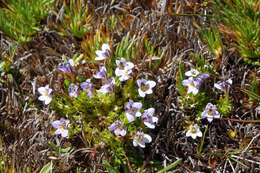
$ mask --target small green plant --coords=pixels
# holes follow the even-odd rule
[[[40,26],[40,21],[44,19],[50,11],[50,7],[54,0],[25,0],[27,1],[21,0],[5,0],[1,2],[3,2],[5,6],[5,8],[0,9],[0,28],[7,34],[19,42],[25,42],[31,40],[31,36],[41,29]]]
[[[210,27],[212,28],[207,29],[203,29],[202,31],[202,35],[209,48],[209,49],[213,54],[213,56],[217,58],[218,61],[221,56],[223,51],[223,45],[220,33],[217,29],[212,26]]]
[[[249,96],[249,101],[260,100],[260,96],[259,92],[260,92],[259,90],[260,86],[260,80],[254,72],[252,78],[253,78],[250,85],[250,89],[249,90],[245,89],[243,89],[241,90]]]
[[[12,44],[9,49],[9,50],[5,52],[7,53],[2,53],[2,55],[0,57],[0,72],[4,72],[7,76],[10,82],[13,82],[13,74],[11,74],[15,71],[17,71],[17,69],[13,68],[12,69],[13,62],[14,64],[14,59],[16,51],[16,49],[15,44]],[[3,83],[6,81],[1,77],[0,78],[0,82]]]
[[[230,36],[235,42],[234,44],[244,61],[250,64],[260,66],[260,52],[259,48],[260,44],[260,14],[259,5],[260,5],[258,0],[239,0],[227,1],[214,0],[217,14],[218,14],[217,19],[224,25],[220,25],[219,30],[227,36]]]
[[[55,25],[55,27],[59,30],[65,35],[67,35],[68,30],[72,35],[76,37],[81,38],[84,36],[91,30],[92,26],[91,27],[92,16],[89,11],[88,5],[86,2],[85,4],[83,0],[70,0],[68,6],[64,0],[63,6],[58,16],[61,22],[61,26],[59,25]]]

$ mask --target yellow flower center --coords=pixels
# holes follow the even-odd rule
[[[131,108],[130,112],[131,114],[135,113],[135,109],[133,108]]]
[[[192,134],[196,134],[197,130],[195,127],[192,127],[191,132]]]
[[[141,84],[141,90],[143,91],[147,91],[148,90],[148,86],[142,83]]]

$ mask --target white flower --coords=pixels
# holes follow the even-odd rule
[[[148,81],[145,79],[139,79],[141,80],[137,80],[138,88],[139,86],[138,90],[139,94],[141,97],[145,97],[146,94],[152,94],[153,90],[152,92],[152,89],[156,84],[157,83],[151,80],[148,80]]]
[[[46,87],[42,87],[38,88],[38,92],[42,95],[38,97],[38,100],[43,101],[44,101],[44,102],[46,105],[50,103],[52,99],[52,98],[51,94],[52,90],[53,89],[49,88],[49,85],[44,86]]]
[[[191,126],[190,124],[189,129],[186,134],[187,137],[191,136],[193,139],[196,139],[197,135],[198,137],[202,137],[202,132],[200,130],[199,126],[196,124],[192,125]]]
[[[123,58],[119,59],[121,60],[116,60],[117,67],[115,71],[115,75],[121,78],[118,79],[121,81],[125,81],[131,77],[132,75],[132,69],[134,68],[134,64],[131,62],[125,62],[127,61]]]
[[[200,82],[198,80],[194,80],[193,77],[189,77],[188,79],[182,81],[182,85],[188,87],[188,89],[187,93],[190,94],[188,93],[193,93],[195,95],[198,93],[200,85]]]
[[[153,115],[155,111],[155,110],[154,108],[150,108],[146,110],[144,110],[144,112],[141,117],[142,117],[143,121],[146,127],[147,126],[149,128],[154,129],[155,127],[155,123],[159,122],[158,121],[158,118],[153,116]]]
[[[136,146],[140,146],[141,148],[145,148],[145,143],[150,143],[152,140],[151,136],[147,135],[149,134],[145,134],[142,132],[137,132],[137,133],[133,140],[133,144],[136,148]]]
[[[189,77],[196,77],[199,73],[199,71],[195,69],[191,69],[190,71],[185,72],[185,75]]]
[[[109,58],[110,56],[110,48],[108,44],[103,44],[102,46],[102,50],[98,50],[94,52],[99,56],[94,59],[96,60],[104,60]]]

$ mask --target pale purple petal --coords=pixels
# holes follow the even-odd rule
[[[126,113],[126,116],[129,122],[133,122],[135,119],[135,118],[132,114]]]
[[[62,124],[60,120],[55,120],[57,121],[52,122],[52,126],[55,128],[59,128]]]
[[[68,130],[63,130],[61,133],[62,138],[63,137],[67,137],[68,135]]]
[[[149,134],[144,134],[144,142],[146,143],[150,143],[152,140],[151,136],[147,135]]]

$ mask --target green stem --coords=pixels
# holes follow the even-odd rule
[[[208,127],[208,126],[207,124],[205,131],[204,129],[203,137],[201,141],[200,149],[199,149],[198,153],[198,157],[200,157],[201,152],[203,148],[205,137]]]

